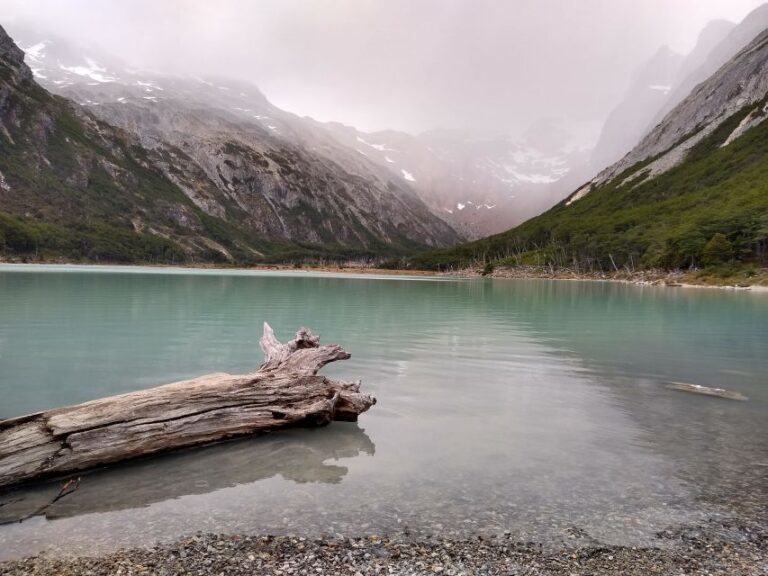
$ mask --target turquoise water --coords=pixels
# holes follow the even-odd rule
[[[262,361],[258,342],[265,319],[284,340],[300,326],[309,326],[327,343],[341,343],[353,358],[324,368],[329,375],[362,380],[364,389],[375,394],[379,403],[356,424],[336,423],[325,429],[289,431],[115,466],[83,477],[81,488],[38,517],[0,528],[0,559],[57,547],[87,551],[168,540],[197,531],[354,535],[367,532],[481,533],[511,530],[516,537],[557,544],[579,534],[605,543],[638,544],[653,542],[657,531],[718,516],[749,515],[765,510],[768,482],[768,293],[641,287],[606,283],[387,277],[321,274],[57,266],[35,267],[0,265],[0,419],[216,371],[238,373],[252,370]],[[746,403],[692,395],[667,388],[672,381],[728,388],[748,396]],[[47,484],[3,497],[43,503],[58,486]]]

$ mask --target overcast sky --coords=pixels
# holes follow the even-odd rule
[[[131,64],[160,71],[233,76],[253,81],[274,103],[286,109],[322,120],[338,120],[367,130],[393,128],[416,132],[437,127],[518,132],[540,116],[559,116],[584,123],[600,123],[624,92],[633,69],[665,44],[683,53],[691,49],[700,30],[709,20],[722,18],[738,22],[762,0],[73,0],[0,0],[0,23],[12,33],[15,23],[27,23],[103,47]]]

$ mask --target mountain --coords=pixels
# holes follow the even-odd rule
[[[681,71],[681,75],[664,107],[658,113],[653,124],[657,123],[676,106],[681,102],[701,83],[705,81],[715,73],[719,68],[727,63],[756,36],[768,27],[768,3],[762,5],[751,12],[737,25],[718,23],[711,24],[703,31],[687,65]]]
[[[148,161],[147,152],[123,132],[102,123],[62,98],[52,96],[34,82],[31,71],[23,62],[23,54],[0,27],[0,245],[6,254],[50,254],[94,259],[180,261],[187,253],[202,257],[217,244],[204,232],[204,227],[192,203]]]
[[[603,127],[601,134],[590,159],[591,165],[596,171],[614,163],[630,150],[648,130],[652,121],[667,101],[673,85],[685,60],[683,56],[674,52],[667,47],[663,47],[647,62],[634,73],[630,86],[623,101],[611,111]]]
[[[568,191],[557,184],[576,166],[584,162],[589,154],[589,145],[574,138],[575,129],[559,119],[550,118],[537,121],[519,139],[504,135],[478,135],[455,130],[435,130],[416,135],[393,131],[366,133],[338,123],[324,125],[338,141],[381,166],[405,178],[430,208],[468,238],[478,238],[506,229],[544,211],[563,198]]]
[[[589,172],[593,174],[613,164],[626,154],[699,84],[711,76],[768,25],[768,3],[752,11],[739,25],[723,20],[710,21],[703,29],[693,50],[684,57],[675,53],[667,47],[662,47],[654,56],[635,71],[624,98],[610,113],[592,153]]]
[[[164,142],[177,146],[206,138],[214,131],[224,140],[230,130],[236,140],[267,141],[318,156],[363,179],[394,184],[399,197],[411,200],[414,194],[437,216],[467,238],[475,238],[504,230],[542,212],[564,197],[570,189],[559,184],[564,175],[587,160],[592,142],[578,140],[572,135],[583,130],[559,119],[541,119],[517,139],[504,135],[480,135],[448,130],[437,130],[418,135],[394,131],[367,133],[336,122],[321,123],[307,117],[299,117],[272,105],[254,86],[224,78],[181,78],[134,70],[97,48],[81,46],[34,31],[20,29],[21,40],[36,79],[51,91],[73,99],[103,119],[135,133],[148,148]],[[210,166],[216,163],[209,152],[198,150],[197,160]],[[451,243],[446,233],[433,239],[432,244]],[[230,118],[228,126],[222,124],[222,117]]]
[[[610,112],[590,159],[590,172],[594,174],[619,160],[673,108],[689,94],[694,86],[708,77],[725,62],[710,56],[713,50],[727,39],[737,24],[722,20],[716,20],[708,23],[700,34],[693,50],[686,56],[679,55],[667,47],[663,47],[648,61],[635,71],[624,99]],[[743,47],[759,32],[758,28],[747,38],[742,39],[738,47]],[[752,23],[747,26],[748,17],[741,27],[753,27]],[[735,49],[726,60],[736,53]]]
[[[244,84],[217,85],[202,79],[165,79],[162,87],[154,76],[111,66],[53,40],[28,45],[28,58],[38,78],[78,104],[50,95],[33,80],[31,70],[22,61],[23,54],[3,31],[4,154],[0,160],[4,189],[0,209],[15,216],[75,229],[97,217],[99,223],[124,226],[124,231],[170,242],[184,258],[248,261],[288,253],[335,252],[349,254],[398,253],[418,247],[451,245],[460,238],[446,223],[433,215],[407,184],[363,158],[341,153],[338,163],[313,148],[324,144],[310,135],[303,139],[282,137],[300,120],[276,109],[257,90]]]
[[[707,23],[700,33],[693,49],[685,58],[677,73],[677,77],[672,81],[672,88],[665,104],[667,112],[682,101],[692,90],[695,85],[705,80],[736,53],[738,49],[734,50],[729,57],[717,64],[710,56],[715,48],[726,40],[738,24],[724,20],[715,20]],[[759,33],[760,29],[757,29],[739,43],[739,48],[744,46]],[[657,117],[661,110],[657,111]],[[649,125],[649,131],[653,126]]]
[[[763,122],[768,116],[768,30],[764,30],[678,104],[631,152],[546,213],[510,231],[451,250],[423,254],[412,260],[417,267],[460,266],[489,259],[509,263],[533,263],[609,269],[613,267],[633,266],[679,268],[732,259],[764,265],[768,262],[768,122]]]

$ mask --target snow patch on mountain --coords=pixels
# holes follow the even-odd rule
[[[396,151],[385,144],[374,144],[367,141],[360,136],[357,136],[356,139],[357,141],[366,145],[379,151]]]
[[[401,169],[402,174],[404,179],[411,182],[416,182],[416,180],[413,176],[413,174],[404,169]]]
[[[2,172],[0,172],[0,190],[3,191],[7,192],[11,190],[10,186],[8,185]]]
[[[591,188],[591,182],[581,188],[566,202],[566,206],[570,206],[574,202],[586,196],[589,192]]]
[[[506,167],[507,171],[516,181],[534,184],[547,184],[555,182],[559,180],[558,174],[526,174],[518,171],[512,167]]]
[[[155,83],[151,81],[148,81],[136,80],[136,85],[146,87],[147,91],[158,90],[163,91],[164,89]]]
[[[46,48],[48,44],[48,41],[42,41],[24,49],[26,56],[30,59],[34,61],[40,61],[44,54]]]
[[[69,66],[59,63],[59,67],[66,72],[69,72],[79,76],[87,77],[96,82],[101,83],[113,82],[117,80],[117,78],[106,74],[107,70],[99,65],[93,60],[87,57],[84,57],[87,66],[77,65],[79,66]]]

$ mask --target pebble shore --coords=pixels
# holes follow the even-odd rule
[[[638,548],[592,545],[547,549],[538,544],[514,542],[509,533],[486,538],[449,539],[438,537],[414,539],[407,536],[326,537],[315,539],[291,536],[248,536],[201,534],[170,544],[147,549],[124,550],[100,557],[65,557],[47,554],[0,564],[0,573],[7,576],[28,575],[88,576],[177,575],[272,575],[281,576],[394,574],[399,575],[437,574],[452,575],[584,576],[589,575],[641,576],[656,575],[764,576],[768,573],[768,528],[758,524],[710,524],[706,526],[658,533],[659,547]]]
[[[497,267],[487,274],[480,268],[471,268],[440,272],[439,276],[467,278],[481,277],[515,279],[535,279],[585,281],[606,281],[649,286],[692,287],[725,288],[747,289],[757,291],[768,291],[768,270],[763,269],[752,278],[742,278],[736,281],[732,278],[699,277],[695,272],[676,270],[669,271],[656,269],[631,271],[622,270],[612,271],[577,271],[572,269],[522,265],[513,267]]]

